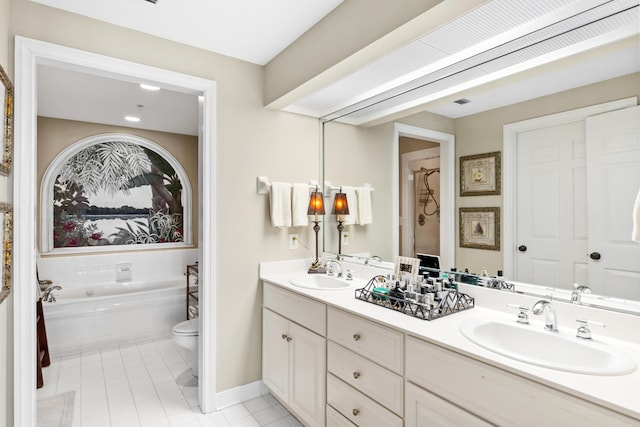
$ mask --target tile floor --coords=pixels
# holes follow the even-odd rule
[[[37,398],[41,399],[75,390],[73,427],[126,427],[130,426],[175,427],[219,426],[238,427],[262,426],[277,427],[302,426],[273,396],[268,394],[206,415],[201,413],[197,401],[197,383],[190,374],[186,364],[170,339],[127,345],[71,356],[56,358],[49,367],[43,368],[44,387],[37,390]],[[38,419],[46,419],[46,414],[38,413]]]

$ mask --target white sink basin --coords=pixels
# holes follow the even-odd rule
[[[522,325],[515,322],[507,322],[492,320],[479,320],[471,319],[461,324],[460,331],[467,338],[476,344],[496,353],[527,363],[557,370],[576,373],[596,375],[623,375],[633,372],[636,368],[636,364],[630,357],[618,350],[606,344],[597,341],[583,340],[566,333],[545,331],[541,326],[527,325]]]
[[[336,290],[347,289],[355,286],[361,282],[358,280],[347,281],[346,279],[329,276],[322,274],[304,274],[291,278],[289,281],[292,285],[304,288],[323,290]]]

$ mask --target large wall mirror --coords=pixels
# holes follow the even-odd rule
[[[437,252],[433,245],[419,243],[417,233],[435,221],[452,220],[454,225],[437,236],[433,230],[433,241],[440,241],[440,254],[446,257],[449,249],[453,255],[441,263],[443,268],[455,267],[479,273],[485,270],[492,276],[503,270],[506,279],[525,282],[542,295],[556,290],[569,298],[575,283],[590,286],[594,297],[630,303],[636,312],[640,297],[640,244],[631,240],[633,203],[640,188],[640,132],[632,125],[622,133],[612,136],[610,148],[620,162],[595,181],[582,167],[571,168],[576,176],[558,176],[540,180],[526,189],[520,185],[528,179],[520,175],[516,147],[506,136],[516,123],[530,123],[547,116],[547,121],[539,124],[539,135],[534,135],[534,148],[546,148],[531,152],[532,160],[551,159],[560,145],[547,145],[559,118],[590,107],[597,108],[585,116],[596,116],[609,110],[631,110],[640,97],[640,49],[637,35],[609,42],[519,73],[509,74],[485,84],[470,85],[465,89],[446,91],[446,77],[438,81],[437,90],[445,93],[401,114],[393,111],[389,105],[394,99],[372,99],[368,106],[362,103],[326,116],[324,126],[324,179],[333,186],[370,184],[373,188],[373,223],[365,226],[351,225],[344,228],[349,238],[342,240],[342,253],[365,259],[374,255],[392,263],[397,255],[412,256],[422,251]],[[590,206],[611,204],[616,210],[612,228],[606,231],[612,239],[605,254],[583,242],[578,247],[580,261],[548,257],[549,250],[529,263],[537,273],[522,275],[526,268],[517,261],[525,245],[530,256],[538,243],[533,238],[524,243],[519,225],[534,218],[546,217],[546,223],[536,222],[541,240],[548,239],[555,253],[575,250],[553,246],[556,235],[573,233],[576,241],[593,238],[583,221],[592,220],[590,215],[568,215],[560,223],[551,217],[568,209],[557,201],[562,194],[547,191],[542,183],[569,185],[568,179],[580,188],[570,209],[580,212]],[[503,164],[501,192],[493,195],[461,196],[459,158],[501,151]],[[460,208],[497,208],[500,213],[501,250],[487,250],[461,247],[458,215]],[[453,184],[448,188],[442,180],[446,167],[430,150],[443,146],[435,140],[410,136],[398,143],[395,130],[400,125],[454,136],[455,152],[452,172]],[[569,122],[578,130],[568,154],[577,158],[586,147],[586,129],[603,126],[583,117]],[[329,253],[337,253],[338,237],[335,218],[327,214],[324,225],[324,250]],[[605,259],[619,258],[619,247],[627,248],[624,256],[631,260],[612,274],[609,268],[600,268],[597,274],[589,266]],[[593,185],[604,185],[600,200],[588,198]],[[568,171],[567,162],[580,161],[592,164],[593,160],[566,160],[559,162],[558,174]],[[518,201],[530,200],[528,212],[517,207]],[[452,197],[453,204],[445,215],[446,197]],[[415,91],[429,91],[427,82]],[[589,179],[572,181],[580,174]],[[614,105],[599,110],[596,105]],[[452,242],[452,248],[446,248],[447,239]],[[602,211],[599,215],[609,215],[612,211]],[[625,123],[635,122],[627,116]],[[326,202],[330,206],[334,193]],[[393,114],[382,115],[385,109]]]

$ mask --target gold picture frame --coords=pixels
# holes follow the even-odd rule
[[[486,208],[459,208],[460,247],[467,248],[493,250],[500,251],[500,207],[488,207]]]
[[[12,264],[13,242],[13,214],[11,204],[3,202],[0,202],[0,214],[2,217],[2,240],[2,271],[1,275],[2,279],[2,286],[0,292],[0,304],[7,298],[11,291],[12,285]]]
[[[0,133],[2,136],[2,146],[0,149],[2,152],[2,159],[0,162],[0,175],[9,175],[12,163],[13,141],[13,117],[14,93],[13,86],[9,78],[4,69],[0,65],[0,79],[3,83],[0,87],[0,98],[3,99],[3,118],[1,126]]]
[[[490,153],[480,154],[460,157],[460,196],[501,195],[501,152],[492,152]]]

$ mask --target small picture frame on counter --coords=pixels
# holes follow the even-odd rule
[[[395,263],[394,273],[397,278],[401,278],[408,275],[411,281],[415,281],[417,277],[419,270],[420,260],[417,258],[398,256]]]

